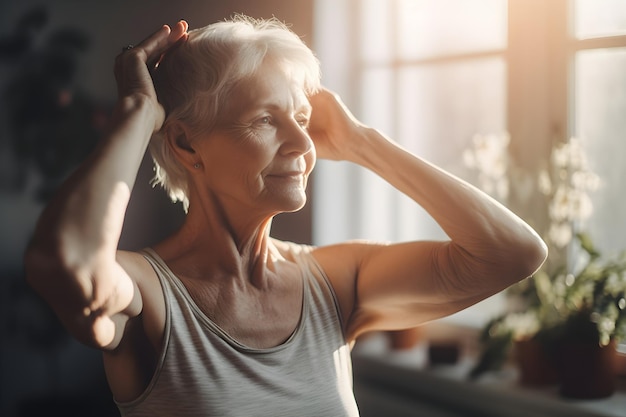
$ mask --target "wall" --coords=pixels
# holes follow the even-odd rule
[[[35,197],[42,178],[33,168],[32,162],[16,159],[10,149],[14,144],[6,122],[10,103],[1,102],[0,107],[0,241],[0,416],[36,415],[43,406],[46,410],[45,415],[115,415],[103,375],[99,353],[88,349],[69,339],[49,311],[24,285],[22,277],[22,255],[43,203]],[[13,31],[19,18],[34,6],[43,5],[50,16],[45,30],[73,27],[83,31],[89,39],[89,48],[81,54],[74,86],[104,109],[109,109],[115,98],[115,85],[112,72],[113,60],[124,45],[137,42],[164,23],[174,23],[181,18],[186,19],[192,28],[203,26],[238,12],[257,17],[276,17],[291,24],[293,29],[311,46],[312,40],[312,16],[313,0],[273,0],[191,1],[132,1],[110,0],[106,2],[70,0],[12,2],[0,0],[0,39],[6,39]],[[121,244],[123,248],[134,249],[151,244],[171,232],[182,220],[182,209],[177,205],[172,205],[161,191],[150,188],[151,166],[147,158],[142,165],[129,207]],[[274,222],[273,234],[278,237],[303,242],[311,242],[310,204],[298,214],[282,215]],[[5,89],[15,73],[14,62],[0,62],[0,88]],[[92,409],[91,402],[98,404],[98,414]]]

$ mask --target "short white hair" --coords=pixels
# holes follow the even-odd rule
[[[181,201],[186,212],[189,206],[188,195],[188,173],[175,156],[167,139],[168,127],[175,120],[183,121],[196,132],[208,132],[215,126],[220,110],[226,105],[230,92],[240,82],[253,76],[265,59],[269,58],[280,63],[290,77],[301,85],[306,94],[312,94],[320,88],[320,65],[314,54],[288,26],[276,19],[254,19],[240,14],[230,19],[189,31],[188,40],[166,54],[153,76],[158,97],[166,112],[166,118],[162,129],[153,135],[149,147],[155,166],[155,175],[152,183],[163,187],[174,202]]]

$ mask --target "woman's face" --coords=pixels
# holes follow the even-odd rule
[[[222,112],[215,129],[205,138],[198,140],[195,147],[202,159],[204,188],[225,204],[234,203],[238,207],[246,207],[272,215],[281,212],[298,210],[306,203],[305,191],[309,175],[315,163],[315,149],[306,129],[312,109],[302,87],[290,81],[278,65],[266,61],[254,77],[239,84],[234,90],[227,106]]]

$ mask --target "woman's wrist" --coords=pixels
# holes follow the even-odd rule
[[[164,118],[163,110],[156,104],[153,99],[143,94],[136,94],[120,98],[116,104],[113,115],[113,122],[121,124],[136,117],[140,119],[146,128],[150,129],[149,134],[150,136],[161,128]]]
[[[378,130],[367,126],[362,126],[358,128],[356,135],[357,139],[352,141],[352,144],[350,156],[347,160],[369,169],[373,169],[377,162],[383,155],[383,148],[387,146],[396,146],[393,141]]]

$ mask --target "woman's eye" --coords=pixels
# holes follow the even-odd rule
[[[266,116],[259,118],[256,123],[259,125],[267,125],[271,123],[271,119],[269,116]]]
[[[302,118],[297,120],[298,124],[303,128],[307,128],[309,124],[309,119],[307,118]]]

